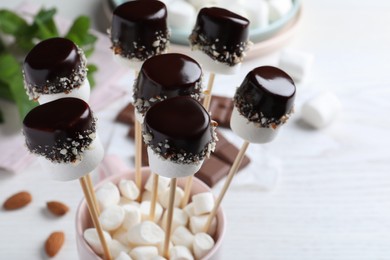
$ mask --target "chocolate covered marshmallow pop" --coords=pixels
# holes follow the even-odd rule
[[[248,73],[240,87],[238,88],[234,97],[234,109],[231,118],[231,129],[238,135],[245,140],[230,170],[222,190],[217,199],[213,209],[208,218],[204,231],[208,230],[214,217],[231,182],[239,167],[247,149],[250,143],[267,143],[272,141],[276,136],[281,126],[287,122],[293,112],[294,102],[296,90],[295,85],[290,76],[283,71],[275,67],[269,66],[263,66],[254,69]]]
[[[189,96],[199,101],[202,93],[202,80],[203,74],[200,65],[194,60],[186,55],[175,53],[165,54],[152,57],[144,62],[134,86],[133,96],[137,121],[141,124],[143,123],[145,114],[151,106],[166,99],[178,96]],[[158,175],[153,173],[153,186],[150,215],[150,220],[154,219],[155,208],[157,196],[158,179]],[[136,176],[136,183],[141,184],[141,176]]]
[[[64,38],[51,38],[42,41],[32,48],[25,58],[23,65],[23,71],[25,87],[30,99],[38,101],[41,104],[64,97],[76,97],[88,101],[90,94],[90,85],[86,76],[87,72],[86,65],[86,59],[82,50],[71,41]]]
[[[143,135],[145,142],[148,147],[147,149],[151,171],[165,177],[171,178],[169,202],[166,234],[164,246],[164,256],[168,258],[168,250],[171,232],[172,217],[177,178],[193,175],[198,171],[206,157],[214,150],[216,141],[215,124],[211,121],[208,113],[199,102],[188,96],[181,96],[168,99],[158,103],[151,107],[146,113],[144,122]]]
[[[112,20],[112,25],[110,31],[110,35],[114,57],[119,63],[136,70],[139,70],[143,62],[150,57],[166,52],[169,42],[169,31],[167,25],[167,10],[165,4],[156,0],[150,1],[137,0],[123,3],[114,10]]]
[[[42,166],[50,174],[53,179],[64,181],[79,179],[89,208],[94,225],[98,232],[100,240],[104,249],[106,258],[110,260],[110,255],[107,244],[104,238],[103,233],[88,185],[87,174],[96,168],[103,158],[104,154],[104,150],[102,145],[96,132],[96,119],[94,118],[91,110],[86,102],[77,98],[61,98],[33,108],[26,116],[23,121],[23,131],[26,141],[26,145],[30,152],[37,155]]]

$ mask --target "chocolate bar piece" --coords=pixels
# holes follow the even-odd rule
[[[120,111],[116,118],[116,121],[119,122],[130,125],[134,125],[135,120],[134,107],[132,103],[130,103]]]
[[[233,102],[232,98],[212,95],[210,106],[211,117],[213,120],[217,122],[220,127],[230,128],[230,118],[232,113],[233,107]]]
[[[212,187],[220,180],[227,175],[231,166],[227,163],[221,160],[217,157],[212,155],[210,158],[205,160],[201,168],[194,176],[200,179],[209,186]]]

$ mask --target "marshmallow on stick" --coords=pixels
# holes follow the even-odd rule
[[[110,253],[106,242],[103,233],[88,185],[87,174],[96,168],[103,158],[104,154],[103,147],[96,132],[96,119],[94,118],[91,110],[86,102],[77,98],[61,98],[36,107],[29,112],[23,120],[23,130],[26,140],[26,145],[29,151],[39,156],[39,160],[44,169],[49,172],[54,179],[63,181],[79,179],[89,208],[94,225],[98,232],[100,240],[104,249],[104,254],[107,259],[110,259]]]
[[[203,108],[201,104],[191,97],[185,96],[180,96],[164,100],[154,105],[147,111],[145,116],[143,134],[147,149],[151,171],[168,178],[172,178],[171,182],[164,248],[164,256],[168,257],[169,246],[175,194],[177,178],[193,175],[199,170],[205,158],[214,150],[216,138],[214,126],[207,111]]]
[[[296,89],[294,82],[288,74],[278,68],[270,66],[262,66],[254,69],[248,73],[240,87],[237,90],[234,97],[234,107],[231,119],[231,129],[238,135],[245,140],[230,170],[224,185],[209,216],[203,232],[207,232],[227,191],[234,176],[238,170],[244,155],[250,143],[267,143],[272,141],[276,136],[281,126],[287,122],[293,112]]]

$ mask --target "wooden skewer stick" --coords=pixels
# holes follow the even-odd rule
[[[150,212],[149,217],[151,221],[154,221],[155,217],[155,213],[156,205],[158,194],[158,187],[159,175],[154,173],[153,174],[153,186],[151,202],[150,207]]]
[[[100,210],[99,205],[97,201],[96,194],[94,188],[94,187],[90,173],[89,172],[86,176],[87,183],[89,191],[90,191],[93,205],[94,206],[98,216],[100,216]]]
[[[97,231],[99,239],[102,245],[104,254],[104,259],[109,260],[113,259],[112,258],[109,250],[108,245],[104,237],[104,234],[95,208],[93,205],[92,199],[91,192],[88,187],[88,181],[86,176],[84,176],[80,178],[80,183],[86,200],[87,204],[92,220],[93,224]]]
[[[204,108],[208,111],[209,110],[212,94],[212,89],[214,84],[215,74],[216,73],[210,73],[207,89],[205,92],[205,95],[203,103]],[[181,205],[182,208],[186,206],[189,200],[190,195],[192,187],[193,177],[193,175],[192,175],[188,177],[187,177],[184,191],[184,195],[182,200]]]
[[[140,192],[138,200],[140,201],[142,196],[142,177],[141,173],[142,159],[142,140],[141,125],[139,121],[135,119],[135,181],[138,188]]]
[[[223,199],[233,179],[233,178],[237,172],[247,149],[249,145],[249,142],[245,141],[242,146],[228,174],[227,178],[221,191],[210,214],[204,227],[203,232],[207,232],[209,229],[213,219],[216,215],[217,211],[218,210]]]
[[[167,216],[167,220],[165,238],[163,252],[163,256],[169,259],[169,246],[170,242],[171,234],[174,205],[175,196],[177,180],[176,178],[172,178],[171,180],[170,187],[169,202]]]

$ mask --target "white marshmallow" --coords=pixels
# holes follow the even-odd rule
[[[171,178],[175,178],[186,177],[190,175],[194,175],[199,170],[202,165],[203,161],[200,161],[196,163],[188,164],[179,164],[166,159],[157,154],[149,147],[147,149],[149,161],[150,168],[152,172],[156,173],[161,176]]]
[[[122,252],[114,259],[117,260],[133,260],[127,253],[123,252]]]
[[[219,0],[188,0],[188,2],[192,5],[198,10],[204,7],[206,7],[218,5]]]
[[[122,227],[128,230],[129,229],[136,225],[138,225],[141,221],[141,212],[139,208],[139,207],[133,205],[127,204],[129,205],[125,205],[122,207],[124,211],[125,215],[123,222]]]
[[[107,231],[111,231],[115,230],[121,226],[125,217],[125,213],[124,209],[120,206],[116,205],[112,205],[104,209],[99,217],[99,220],[101,223],[102,228]]]
[[[215,243],[212,237],[205,233],[199,233],[194,236],[193,246],[194,254],[196,259],[200,259],[203,257],[214,247]]]
[[[328,91],[319,94],[313,98],[306,101],[302,107],[301,115],[303,120],[310,125],[315,128],[322,128],[328,125],[336,119],[340,112],[342,107],[340,102],[337,96],[332,93]]]
[[[208,215],[196,216],[190,217],[190,229],[193,234],[203,232],[203,230],[205,226],[209,215],[207,214]],[[209,229],[207,233],[212,236],[213,236],[216,230],[217,226],[217,222],[215,216],[212,221]]]
[[[177,227],[182,226],[186,226],[188,222],[188,216],[182,209],[178,208],[174,208],[173,213],[171,228],[171,232],[174,232]],[[163,216],[161,224],[162,228],[166,231],[167,223],[167,212],[169,211],[165,211],[163,215]]]
[[[153,246],[140,246],[142,247],[137,247],[132,250],[130,254],[133,259],[136,260],[149,260],[154,257],[158,256],[158,251],[157,247]]]
[[[166,209],[168,208],[169,204],[170,188],[168,188],[163,192],[162,192],[160,196],[158,198],[161,205],[163,207]],[[174,202],[174,207],[179,207],[182,200],[184,196],[184,192],[183,189],[177,186],[176,188]]]
[[[130,249],[118,241],[117,240],[113,240],[109,243],[109,247],[111,255],[113,258],[117,258],[120,254],[121,252],[125,252],[125,253],[129,252]]]
[[[156,256],[151,259],[152,260],[167,260],[167,259],[161,256]]]
[[[90,228],[85,230],[83,236],[85,237],[84,238],[94,251],[94,252],[98,254],[102,254],[104,253],[98,234],[96,229],[94,228]],[[110,243],[112,239],[109,233],[103,231],[103,235],[108,245]]]
[[[202,51],[197,49],[195,49],[191,51],[190,56],[197,61],[201,65],[204,70],[218,74],[220,74],[229,75],[238,73],[241,67],[241,63],[238,63],[233,66],[230,66],[224,63],[219,62],[214,60]]]
[[[241,115],[237,108],[234,106],[230,121],[231,129],[239,136],[245,140],[251,143],[267,143],[272,141],[276,136],[279,131],[280,126],[275,129],[271,128],[266,128],[260,127],[252,122],[249,121],[245,116]]]
[[[183,246],[175,246],[171,249],[170,250],[170,260],[194,260],[194,258],[188,248]]]
[[[142,194],[142,201],[151,201],[152,196],[152,192],[148,191],[144,191]]]
[[[143,201],[140,206],[140,209],[142,220],[149,220],[150,213],[151,201]],[[161,205],[157,202],[156,201],[155,212],[155,216],[154,221],[157,222],[159,221],[163,213],[163,209]]]
[[[120,201],[119,201],[118,205],[123,206],[127,205],[131,205],[139,208],[140,205],[139,202],[131,200],[128,199],[124,197],[120,197]]]
[[[192,250],[193,246],[194,235],[185,227],[184,226],[180,226],[175,229],[175,230],[172,234],[172,235],[171,239],[174,244],[175,245],[179,245],[187,247],[190,250]]]
[[[164,176],[159,176],[158,180],[158,194],[160,194],[166,190],[169,187],[171,178],[162,177]],[[145,185],[145,190],[152,192],[153,190],[153,175],[150,175],[150,176],[147,181]]]
[[[173,1],[167,5],[168,13],[169,13],[168,18],[168,22],[171,27],[175,29],[184,30],[190,31],[195,23],[196,17],[196,11],[194,7],[192,5],[185,1],[181,0],[177,0]]]
[[[118,189],[116,185],[111,182],[107,182],[109,183],[106,183],[96,191],[96,197],[99,204],[100,209],[103,210],[108,207],[113,205],[117,205],[119,203],[120,199],[120,194]]]
[[[314,57],[312,54],[296,50],[288,49],[282,51],[280,56],[279,63],[279,67],[290,75],[294,80],[299,81],[303,81],[307,79],[311,70],[314,59]]]
[[[119,189],[122,195],[123,196],[131,200],[134,200],[138,198],[140,192],[137,186],[134,181],[122,179],[119,183]]]
[[[78,179],[84,176],[95,169],[103,159],[104,155],[104,149],[101,142],[98,133],[88,148],[84,150],[81,161],[76,163],[54,163],[42,156],[38,156],[38,160],[42,167],[49,175],[52,179],[60,181],[68,181]]]
[[[128,230],[124,228],[120,228],[113,232],[112,238],[118,241],[122,244],[130,248],[129,246],[128,235]]]
[[[183,208],[183,209],[189,217],[196,216],[195,210],[193,202],[192,202],[188,204]]]
[[[242,1],[242,4],[248,14],[248,17],[247,17],[250,21],[250,28],[254,29],[258,29],[267,27],[269,24],[269,7],[267,1],[261,0],[244,0],[246,1]],[[234,12],[234,9],[230,9],[233,10]]]
[[[160,243],[157,247],[158,247],[158,251],[160,255],[163,255],[164,251],[164,242]],[[171,241],[169,242],[168,251],[174,246],[172,242]]]
[[[145,221],[131,228],[128,232],[128,240],[132,245],[143,246],[155,246],[162,243],[164,240],[164,231],[156,224],[150,221]]]
[[[77,88],[72,89],[70,92],[66,93],[63,92],[54,94],[43,94],[39,96],[38,100],[39,104],[42,104],[56,100],[61,98],[72,97],[81,99],[88,103],[89,102],[90,92],[90,84],[87,78],[85,78],[85,79],[81,86]]]
[[[293,5],[291,0],[270,0],[268,1],[269,7],[269,18],[271,23],[281,18],[288,13],[291,9]]]
[[[206,192],[202,193],[199,193],[193,196],[192,199],[194,207],[194,211],[196,215],[200,215],[211,212],[214,206],[214,202],[215,202],[213,194],[210,192]]]
[[[133,69],[137,71],[140,71],[141,67],[142,67],[143,61],[141,61],[137,59],[128,59],[118,54],[113,53],[113,59],[114,61],[122,66],[127,67]]]

